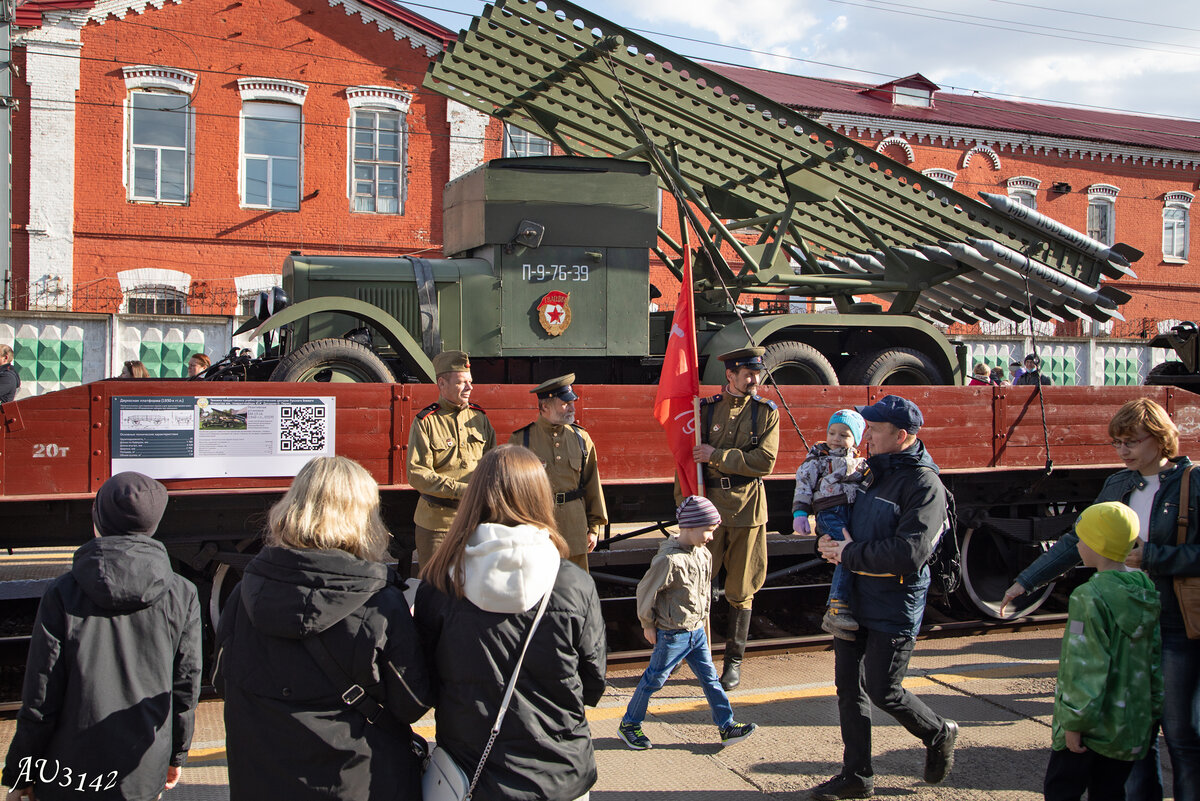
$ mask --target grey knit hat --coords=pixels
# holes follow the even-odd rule
[[[121,472],[106,480],[97,493],[92,509],[93,521],[101,536],[126,535],[154,536],[167,504],[168,494],[164,486],[156,480],[136,472]]]
[[[677,523],[680,528],[705,528],[716,525],[720,525],[721,521],[720,514],[714,505],[706,498],[694,495],[686,497],[677,509]]]

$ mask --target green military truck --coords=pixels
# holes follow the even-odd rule
[[[495,160],[448,184],[444,192],[445,259],[335,257],[294,253],[283,264],[283,290],[291,305],[265,320],[258,333],[285,329],[271,380],[432,381],[430,357],[446,347],[470,352],[477,381],[534,384],[548,374],[575,372],[582,383],[656,383],[673,313],[651,310],[650,250],[657,243],[659,185],[647,162],[565,156]],[[780,382],[800,384],[894,383],[960,383],[961,369],[953,347],[933,325],[914,316],[882,314],[879,305],[860,303],[854,313],[840,315],[787,313],[788,303],[763,304],[759,293],[759,311],[742,312],[753,338],[768,349],[765,360]],[[699,350],[706,383],[721,383],[724,368],[709,356],[744,345],[748,338],[730,300],[741,305],[747,292],[763,289],[730,275],[730,295],[722,289],[709,260],[701,259],[695,268]],[[679,290],[676,283],[660,290],[672,299]]]
[[[1125,244],[1105,245],[996,193],[973,199],[846,136],[567,1],[496,0],[431,64],[423,85],[477,111],[549,138],[567,156],[493,161],[447,185],[444,200],[444,260],[339,258],[295,253],[284,265],[284,289],[293,306],[275,314],[283,303],[261,303],[260,333],[282,332],[278,360],[251,364],[248,374],[282,380],[432,380],[429,356],[444,347],[468,350],[479,380],[528,383],[568,370],[587,383],[656,382],[672,315],[651,310],[650,252],[679,278],[685,252],[696,253],[693,287],[704,382],[720,384],[724,371],[711,356],[753,340],[768,349],[765,359],[777,381],[796,384],[962,384],[964,359],[942,332],[954,323],[1120,319],[1119,307],[1130,297],[1105,280],[1130,275],[1141,253]],[[688,221],[682,237],[661,227],[660,197]],[[815,299],[832,301],[831,313],[793,313]],[[673,282],[657,289],[669,299],[679,290]]]

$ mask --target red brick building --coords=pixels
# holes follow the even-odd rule
[[[21,70],[13,85],[21,107],[14,117],[13,307],[80,311],[230,314],[245,310],[247,299],[276,282],[282,260],[290,250],[367,255],[441,254],[441,190],[445,182],[484,161],[517,150],[535,155],[546,144],[523,136],[507,137],[501,124],[420,87],[427,65],[453,33],[386,0],[31,0],[20,4],[14,57]],[[1134,297],[1124,310],[1127,322],[1106,333],[1140,337],[1168,319],[1200,317],[1200,279],[1191,274],[1190,208],[1200,166],[1200,124],[950,94],[918,75],[876,87],[723,66],[718,71],[965,192],[1006,194],[1097,238],[1126,242],[1147,254],[1119,284]],[[655,277],[671,306],[676,285],[663,268]],[[1084,336],[1101,330],[1060,323],[1057,333]],[[663,209],[666,230],[677,229],[672,202]]]
[[[1190,208],[1200,177],[1200,123],[946,93],[919,74],[877,86],[802,77],[747,68],[712,65],[715,70],[889,156],[976,198],[980,192],[1008,196],[1105,243],[1124,242],[1144,252],[1144,257],[1133,266],[1138,276],[1121,278],[1117,285],[1133,297],[1121,310],[1127,320],[1106,331],[1080,323],[1058,323],[1056,333],[1075,336],[1101,333],[1138,338],[1155,332],[1162,321],[1200,318],[1200,275],[1189,268],[1198,240],[1190,225]]]
[[[21,110],[14,117],[13,307],[83,311],[232,314],[275,279],[290,250],[353,254],[441,253],[441,188],[451,176],[501,152],[501,126],[420,87],[428,63],[453,36],[452,32],[385,0],[193,0],[147,4],[145,0],[41,0],[20,5],[15,56],[22,71],[14,81]]]

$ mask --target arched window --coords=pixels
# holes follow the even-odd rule
[[[1115,200],[1120,190],[1114,186],[1106,184],[1094,184],[1088,188],[1087,235],[1092,238],[1106,245],[1112,245],[1115,241]]]
[[[1163,255],[1165,261],[1187,262],[1189,254],[1190,204],[1194,196],[1186,192],[1172,192],[1165,195],[1163,214]]]
[[[302,106],[308,89],[305,85],[285,80],[265,78],[242,78],[238,82],[243,103],[241,134],[242,157],[241,168],[242,204],[247,207],[289,210],[298,210],[300,205],[302,137]]]
[[[360,86],[347,89],[347,96],[351,110],[350,198],[352,211],[385,214],[403,214],[405,168],[407,139],[406,118],[411,99],[410,93],[386,87]]]
[[[1006,180],[1007,195],[1012,199],[1033,210],[1037,210],[1037,193],[1042,182],[1038,179],[1026,176],[1018,176]]]
[[[122,68],[128,94],[126,105],[126,183],[129,201],[182,204],[189,201],[193,142],[193,127],[190,103],[196,77],[193,73],[177,69],[141,65]]]

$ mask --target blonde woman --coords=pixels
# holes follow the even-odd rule
[[[549,591],[549,604],[526,653],[510,706],[474,794],[481,799],[538,799],[568,801],[585,796],[597,778],[594,757],[584,706],[597,704],[604,690],[606,650],[598,597],[590,576],[566,559],[568,546],[556,530],[550,485],[542,464],[530,450],[508,444],[485,453],[474,472],[444,541],[422,570],[416,605],[417,628],[437,679],[436,720],[437,741],[471,777],[481,757],[512,670],[542,597]]]
[[[1180,801],[1200,800],[1200,640],[1188,640],[1173,588],[1175,575],[1200,575],[1200,473],[1189,476],[1189,515],[1185,545],[1176,544],[1182,477],[1191,460],[1179,454],[1179,431],[1162,406],[1145,397],[1125,403],[1110,421],[1108,431],[1117,455],[1126,467],[1107,478],[1095,502],[1122,501],[1136,512],[1140,526],[1139,537],[1125,564],[1146,571],[1158,589],[1161,605],[1162,673],[1164,684],[1164,706],[1162,726],[1173,770],[1175,800]],[[1077,550],[1078,537],[1070,531],[1020,575],[1006,593],[1001,608],[1024,593],[1044,585],[1081,562]],[[1145,758],[1136,762],[1125,786],[1126,798],[1138,801],[1161,801],[1163,792],[1155,726]]]
[[[411,750],[412,723],[428,709],[430,695],[424,659],[406,602],[392,572],[383,562],[389,535],[380,519],[378,485],[361,465],[339,456],[313,459],[302,469],[283,498],[270,510],[264,548],[249,564],[220,619],[213,682],[224,698],[230,799],[420,799],[420,763]]]

